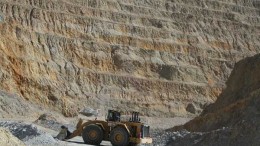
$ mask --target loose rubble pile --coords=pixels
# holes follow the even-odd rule
[[[170,131],[174,131],[182,129],[186,129],[194,132],[189,134],[178,140],[174,139],[170,140],[169,145],[179,146],[202,146],[206,145],[217,146],[221,145],[238,146],[243,146],[247,145],[258,146],[260,143],[260,105],[259,107],[260,101],[260,54],[249,58],[239,61],[232,72],[230,77],[227,82],[227,87],[218,98],[214,104],[208,106],[199,117],[197,117],[184,125],[172,128]],[[203,132],[202,135],[198,135],[197,132]]]
[[[5,129],[0,127],[0,145],[3,146],[25,146],[23,142],[22,142],[17,138],[11,134],[8,130]]]
[[[157,129],[155,130],[151,130],[151,135],[153,139],[153,146],[164,146],[168,144],[170,140],[171,141],[177,139],[182,138],[188,134],[191,133],[185,130],[176,132],[168,132],[163,130]]]
[[[57,121],[51,114],[45,113],[46,114],[42,114],[34,123],[42,126],[46,128],[51,129],[56,131],[60,130],[60,128],[62,124]]]
[[[22,140],[29,137],[29,138],[32,137],[39,136],[40,134],[36,127],[33,125],[24,124],[20,122],[16,122],[7,121],[3,122],[0,122],[0,126],[5,128],[9,129],[12,134],[21,140]]]
[[[3,121],[5,122],[0,122],[0,127],[3,127],[7,129],[16,137],[22,141],[28,146],[43,145],[54,145],[59,142],[58,141],[54,139],[51,135],[44,132],[38,129],[35,125],[30,124],[26,124],[21,122]]]
[[[209,145],[213,146],[217,146],[221,145],[226,146],[230,144],[230,141],[228,141],[224,140],[231,136],[231,129],[229,128],[222,128],[224,129],[220,129],[209,132],[189,132],[185,130],[181,131],[183,132],[169,132],[167,133],[171,133],[172,136],[169,139],[167,144],[165,145],[170,146],[207,146]]]

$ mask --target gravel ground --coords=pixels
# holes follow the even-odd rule
[[[40,135],[29,138],[29,137],[23,140],[27,146],[41,146],[45,145],[43,146],[52,145],[56,145],[60,142],[52,137],[54,136],[50,136],[52,135],[45,133],[43,133],[41,134]]]
[[[153,146],[165,146],[169,144],[171,142],[178,139],[181,139],[187,135],[191,133],[187,131],[186,130],[174,132],[167,132],[163,130],[157,129],[155,130],[151,130],[151,135],[153,139]]]

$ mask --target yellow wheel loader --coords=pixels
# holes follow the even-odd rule
[[[79,121],[74,132],[72,132],[70,136],[65,139],[65,140],[70,139],[76,136],[82,136],[83,139],[85,144],[99,145],[103,140],[111,142],[113,146],[134,146],[142,144],[151,144],[152,142],[152,138],[150,137],[149,130],[150,127],[140,122],[139,113],[137,112],[133,112],[131,118],[127,121],[121,121],[121,114],[118,112],[113,110],[109,110],[108,113],[107,119],[105,121],[101,120],[91,120],[84,122],[81,118]]]

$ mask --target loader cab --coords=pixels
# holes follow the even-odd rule
[[[112,110],[108,110],[108,112],[107,119],[105,120],[110,121],[120,121],[121,116],[120,112],[119,112]]]

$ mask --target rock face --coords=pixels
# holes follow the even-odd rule
[[[101,109],[115,108],[124,111],[133,110],[142,112],[142,114],[153,116],[182,116],[197,113],[207,104],[214,101],[224,87],[224,83],[229,75],[235,62],[243,58],[260,52],[260,17],[259,5],[257,1],[229,0],[118,0],[0,0],[0,89],[18,94],[25,99],[37,104],[61,111],[65,116],[74,116],[81,107],[89,106]],[[192,113],[186,110],[188,105],[193,105]]]
[[[187,135],[184,139],[177,141],[172,142],[171,145],[190,145],[196,145],[200,146],[205,145],[222,145],[239,146],[250,145],[255,146],[259,145],[260,141],[260,105],[259,107],[260,101],[260,54],[253,57],[245,59],[236,64],[234,69],[232,72],[230,77],[227,82],[227,87],[220,96],[215,103],[207,107],[200,116],[194,119],[183,126],[179,127],[175,127],[174,129],[184,128],[190,131],[201,132],[206,132],[203,134],[191,134]],[[190,142],[189,144],[186,142]]]

